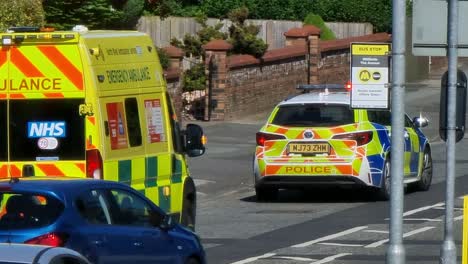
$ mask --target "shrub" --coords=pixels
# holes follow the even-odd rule
[[[190,68],[191,69],[186,70],[183,76],[183,90],[184,92],[188,92],[198,90],[204,90],[205,88],[206,83],[205,66],[203,63],[198,63],[194,65]]]
[[[44,25],[44,11],[42,7],[42,0],[2,0],[0,3],[0,30],[4,31],[10,27],[15,26],[35,26],[40,27]]]
[[[164,70],[168,69],[170,65],[170,58],[166,51],[164,49],[157,47],[156,47],[159,57],[160,62],[163,69]]]
[[[318,15],[311,13],[305,18],[304,23],[306,25],[313,25],[317,27],[321,30],[321,33],[320,38],[323,40],[331,40],[336,39],[336,37],[334,33],[325,25],[325,23],[322,18]]]

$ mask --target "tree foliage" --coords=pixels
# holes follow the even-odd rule
[[[84,25],[91,29],[134,29],[139,18],[143,12],[145,0],[44,0],[43,4],[46,15],[47,24],[53,26],[58,29],[70,29],[74,26],[79,24]]]
[[[0,3],[0,30],[4,31],[10,27],[17,26],[35,26],[40,27],[44,25],[44,9],[43,11],[41,0],[2,0]]]
[[[249,9],[249,19],[256,19],[297,20],[303,21],[309,13],[314,13],[320,16],[327,22],[368,22],[372,24],[376,32],[391,32],[392,10],[392,0],[151,0],[155,3],[153,6],[147,5],[149,13],[164,16],[174,15],[179,16],[191,16],[200,11],[204,12],[208,17],[226,18],[231,10],[245,6]],[[411,0],[406,0],[408,13],[411,9]]]
[[[311,13],[305,18],[304,23],[306,25],[313,25],[317,27],[321,30],[320,39],[325,40],[331,40],[336,39],[336,37],[334,33],[328,28],[322,18],[318,15]]]

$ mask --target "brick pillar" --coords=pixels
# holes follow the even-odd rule
[[[213,120],[217,121],[221,121],[225,119],[226,111],[230,107],[226,99],[230,96],[227,92],[226,82],[228,70],[227,63],[227,53],[233,46],[224,40],[213,40],[202,46],[205,52],[205,71],[207,77],[205,103],[205,121]]]
[[[286,40],[285,46],[302,45],[306,48],[307,54],[306,58],[308,67],[306,79],[308,83],[317,83],[319,80],[319,73],[318,69],[320,58],[319,43],[320,33],[320,29],[312,25],[306,25],[300,28],[293,28],[284,33]]]
[[[170,58],[170,63],[169,68],[165,71],[165,75],[167,84],[168,91],[173,101],[176,113],[179,120],[182,120],[183,105],[182,98],[183,89],[182,88],[182,80],[181,82],[183,76],[182,61],[184,54],[182,50],[173,46],[170,46],[162,48],[167,54]]]

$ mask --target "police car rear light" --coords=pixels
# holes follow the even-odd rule
[[[265,141],[276,140],[286,139],[285,136],[276,134],[272,134],[260,132],[257,132],[256,135],[256,142],[258,146],[264,146],[265,142]]]
[[[93,150],[88,150],[86,153],[86,169],[87,175],[85,175],[89,178],[101,179],[103,178],[102,171],[102,158],[100,152],[96,149],[91,149]]]
[[[371,131],[365,131],[361,132],[349,133],[344,134],[340,134],[333,136],[333,139],[350,140],[355,140],[357,144],[357,146],[359,146],[367,144],[372,140],[373,136],[373,132]]]
[[[49,234],[42,235],[31,239],[27,241],[25,241],[25,244],[48,245],[47,246],[59,247],[64,246],[68,235],[67,235],[63,233],[47,233]]]

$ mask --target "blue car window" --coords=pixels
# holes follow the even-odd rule
[[[75,205],[79,213],[88,223],[93,224],[102,224],[106,225],[111,224],[109,215],[106,203],[104,197],[100,191],[94,190],[89,191],[89,190],[79,196],[79,198],[75,201]]]
[[[51,224],[60,216],[64,209],[63,204],[58,200],[52,197],[28,193],[0,193],[0,230],[11,229],[19,230],[20,229],[34,228],[46,226]]]
[[[138,196],[133,193],[124,190],[116,189],[111,191],[112,200],[115,202],[116,206],[110,208],[114,208],[114,210],[111,209],[112,222],[117,225],[122,225],[137,226],[144,227],[155,226],[154,212],[150,206],[145,200]]]

